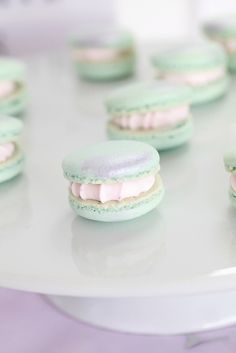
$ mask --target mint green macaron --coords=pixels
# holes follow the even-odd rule
[[[105,103],[107,112],[110,118],[107,124],[107,134],[110,139],[122,139],[135,140],[147,143],[159,150],[163,150],[179,146],[187,142],[191,139],[193,131],[193,125],[190,110],[190,104],[192,96],[191,90],[188,86],[159,80],[151,83],[129,85],[113,92]]]
[[[25,74],[26,72],[25,65],[21,61],[9,58],[1,57],[0,60],[0,114],[12,116],[16,116],[25,111],[27,99],[26,82]]]
[[[162,199],[164,192],[164,188],[159,174],[160,166],[160,162],[158,153],[155,149],[148,145],[140,142],[130,141],[109,141],[107,142],[99,143],[74,152],[65,157],[62,164],[65,178],[70,182],[69,193],[69,201],[72,208],[77,214],[83,217],[94,220],[108,222],[129,220],[140,216],[150,211],[158,205]]]
[[[226,152],[224,156],[224,162],[226,170],[230,173],[230,180],[229,195],[231,202],[234,207],[236,207],[236,150],[235,150],[231,148],[231,149]]]
[[[20,136],[22,132],[23,126],[22,122],[18,119],[10,117],[1,116],[0,119],[0,183],[11,179],[17,175],[22,171],[23,165],[23,160],[24,160],[21,142],[20,140]]]
[[[95,81],[100,81],[113,80],[127,77],[133,74],[135,65],[135,56],[134,41],[132,37],[129,33],[115,30],[112,30],[87,36],[82,36],[72,41],[72,53],[76,71],[78,72],[79,76],[85,79]]]
[[[203,26],[203,31],[210,39],[214,40],[222,45],[228,55],[228,67],[231,72],[236,73],[236,14],[234,15],[230,15],[213,19],[206,22]]]
[[[152,61],[153,65],[155,68],[157,76],[174,82],[178,82],[188,84],[192,89],[192,104],[198,104],[205,103],[217,99],[226,93],[228,86],[228,77],[226,73],[227,58],[223,49],[217,44],[209,42],[204,42],[202,43],[177,45],[171,48],[161,51],[153,56]]]

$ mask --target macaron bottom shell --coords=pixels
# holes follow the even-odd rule
[[[109,122],[107,129],[107,134],[110,139],[120,139],[135,140],[147,143],[151,145],[159,151],[174,148],[179,146],[189,141],[193,134],[193,123],[192,118],[188,118],[185,122],[177,126],[167,130],[163,131],[154,130],[142,131],[127,130],[121,129],[113,123]]]
[[[216,100],[221,97],[226,93],[229,86],[229,79],[230,78],[226,77],[222,79],[204,86],[198,87],[194,87],[192,90],[193,93],[192,104],[201,104]]]
[[[87,80],[92,81],[107,81],[119,79],[124,78],[131,76],[134,72],[135,61],[134,58],[128,58],[126,59],[118,60],[114,62],[106,63],[78,63],[80,62],[75,63],[75,68],[80,77]]]
[[[22,172],[24,163],[24,158],[23,154],[21,150],[17,150],[19,151],[11,158],[6,162],[2,164],[0,164],[0,183],[4,182],[13,178]]]
[[[131,200],[127,200],[119,202],[108,202],[104,204],[94,201],[83,201],[82,199],[75,197],[71,192],[69,195],[69,201],[72,208],[77,214],[85,218],[97,221],[108,222],[115,222],[128,220],[136,218],[141,216],[149,212],[157,206],[161,201],[164,195],[164,189],[160,176],[158,179],[158,186],[154,186],[150,191]]]

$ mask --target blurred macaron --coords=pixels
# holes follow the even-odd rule
[[[152,62],[157,76],[171,81],[188,84],[192,89],[192,104],[198,104],[205,103],[219,98],[225,94],[228,88],[229,82],[227,74],[227,58],[225,53],[221,46],[215,43],[209,42],[201,42],[193,44],[182,44],[160,51],[152,57]]]
[[[113,92],[105,101],[107,112],[110,118],[107,124],[107,131],[109,139],[122,139],[135,140],[147,143],[159,150],[163,150],[179,146],[187,142],[191,139],[193,131],[193,126],[190,105],[192,97],[191,89],[186,85],[176,83],[168,82],[164,80],[160,80],[148,83],[128,85]]]
[[[17,116],[24,112],[26,105],[27,100],[26,77],[26,70],[25,65],[22,61],[10,58],[4,57],[0,57],[0,114],[12,116]]]
[[[206,22],[203,26],[203,30],[206,35],[211,39],[221,44],[227,53],[228,55],[228,66],[230,71],[236,73],[236,13],[235,15],[231,15],[213,19]]]
[[[93,34],[81,35],[71,41],[73,59],[76,70],[80,77],[88,80],[99,81],[114,80],[127,77],[133,74],[135,66],[135,55],[134,40],[131,34],[118,30],[107,30]]]

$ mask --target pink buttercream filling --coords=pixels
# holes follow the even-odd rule
[[[84,61],[92,61],[96,62],[99,61],[112,60],[117,58],[119,54],[118,53],[116,50],[110,49],[101,48],[97,49],[87,48],[89,49],[79,49],[75,51],[74,52],[74,59],[76,59]]]
[[[113,118],[113,122],[117,125],[125,129],[137,130],[138,129],[145,129],[143,130],[152,129],[164,128],[166,127],[175,125],[187,119],[189,115],[189,106],[182,106],[164,111],[159,111],[144,113],[143,114],[139,113],[133,114],[129,116],[124,115],[124,116],[117,117]]]
[[[0,81],[0,98],[4,98],[13,92],[15,88],[15,83],[11,81]]]
[[[154,184],[155,180],[154,174],[149,176],[133,180],[122,182],[124,183],[100,184],[87,184],[71,183],[71,192],[75,197],[79,197],[84,200],[95,200],[104,203],[108,201],[120,201],[126,198],[131,197],[138,197],[141,193],[146,192],[151,189]]]
[[[230,184],[233,190],[236,192],[236,174],[231,174],[230,180]]]
[[[9,143],[0,144],[0,163],[3,162],[4,162],[12,156],[15,150],[15,146],[14,143],[9,142]]]
[[[161,77],[178,83],[185,83],[192,86],[201,86],[217,80],[225,76],[225,68],[221,67],[213,70],[203,71],[199,71],[188,73],[163,72],[159,73]]]

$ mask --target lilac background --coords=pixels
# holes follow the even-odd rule
[[[168,0],[164,1],[160,0],[139,0],[139,7],[136,0],[88,0],[84,1],[72,0],[0,0],[0,49],[4,45],[5,50],[15,54],[33,53],[39,51],[48,51],[58,48],[65,48],[71,34],[80,32],[82,30],[91,30],[91,28],[100,28],[118,22],[124,27],[132,31],[137,39],[142,41],[150,40],[181,39],[190,36],[198,36],[198,25],[203,19],[229,13],[236,11],[236,0]]]
[[[59,312],[46,301],[43,296],[28,293],[5,289],[0,289],[0,353],[122,353],[129,353],[133,352],[138,353],[182,353],[186,352],[201,353],[231,353],[236,352],[236,327],[233,327],[217,331],[186,336],[177,336],[173,337],[163,336],[153,336],[131,335],[107,331],[100,329],[75,321]]]

